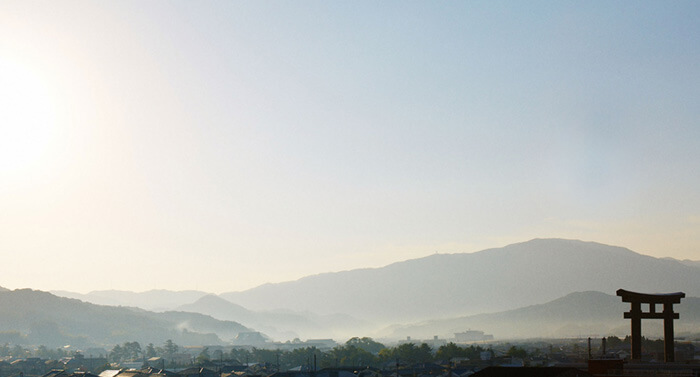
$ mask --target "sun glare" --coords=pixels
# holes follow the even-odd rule
[[[0,58],[0,172],[21,171],[41,163],[48,151],[51,135],[54,131],[55,122],[54,109],[47,87],[38,76],[26,68]]]

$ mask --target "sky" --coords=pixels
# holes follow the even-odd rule
[[[83,292],[102,290],[194,289],[217,293],[248,289],[264,283],[292,280],[313,274],[384,265],[438,253],[472,252],[536,238],[570,238],[622,246],[649,256],[700,260],[700,6],[694,1],[584,2],[436,1],[9,1],[0,3],[0,287]]]

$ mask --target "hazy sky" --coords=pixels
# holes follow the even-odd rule
[[[221,293],[328,271],[377,266],[436,253],[471,252],[539,237],[572,238],[624,246],[648,255],[700,260],[700,4],[695,1],[560,1],[556,2],[430,1],[20,1],[0,1],[0,287],[88,291],[96,289],[197,289]]]

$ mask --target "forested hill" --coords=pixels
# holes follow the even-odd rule
[[[231,321],[222,321],[200,314],[173,312],[155,313],[133,308],[96,305],[69,298],[58,297],[50,293],[26,289],[10,291],[0,291],[0,342],[38,344],[54,347],[62,346],[67,344],[82,346],[117,344],[129,341],[138,341],[144,343],[161,343],[169,339],[183,345],[222,344],[222,337],[228,341],[241,331],[251,331],[238,323]]]
[[[536,239],[530,241],[474,253],[450,254],[436,254],[423,258],[396,263],[382,268],[354,270],[316,275],[290,282],[263,285],[246,291],[225,293],[220,296],[245,307],[257,310],[283,307],[294,310],[307,310],[323,314],[342,313],[387,324],[507,310],[546,302],[578,291],[598,291],[612,294],[619,288],[644,292],[671,292],[682,291],[691,296],[700,296],[700,268],[674,261],[641,255],[628,249],[591,242],[556,239]]]
[[[252,311],[215,295],[209,295],[203,297],[191,304],[180,306],[176,310],[201,313],[223,320],[233,320],[261,331],[272,338],[280,340],[298,338],[350,338],[359,334],[366,334],[377,329],[370,323],[360,321],[350,316],[341,314],[329,315],[317,315],[311,312],[295,312],[287,310],[265,311]]]

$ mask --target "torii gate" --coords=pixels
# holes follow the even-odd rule
[[[631,310],[624,313],[624,319],[631,319],[631,359],[636,360],[641,360],[641,319],[664,319],[664,354],[665,362],[671,362],[675,361],[674,348],[674,336],[673,319],[679,319],[679,314],[673,311],[673,304],[680,303],[681,299],[685,297],[685,293],[681,292],[662,294],[649,294],[639,293],[618,289],[616,295],[622,297],[622,301],[631,303]],[[642,303],[649,304],[649,312],[643,312],[641,306]],[[656,304],[663,304],[663,312],[659,313],[656,312]]]

